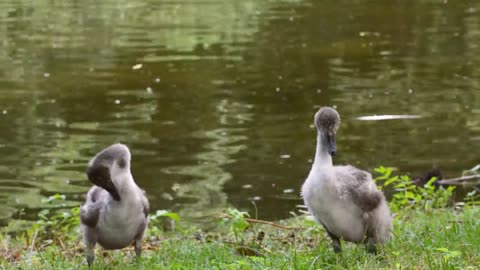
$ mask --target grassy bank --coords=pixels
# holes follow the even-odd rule
[[[211,218],[220,222],[208,231],[192,227],[181,220],[176,223],[175,230],[164,233],[165,218],[178,221],[179,217],[172,213],[159,211],[151,215],[151,223],[147,232],[142,259],[136,260],[131,249],[104,252],[98,247],[93,269],[477,269],[480,264],[480,209],[476,192],[469,193],[463,208],[454,209],[451,200],[453,188],[435,188],[431,180],[423,187],[414,186],[409,178],[393,176],[391,168],[380,167],[375,171],[380,175],[376,178],[380,187],[394,189],[395,194],[389,203],[394,214],[394,240],[380,248],[377,255],[368,254],[362,245],[344,244],[344,251],[340,254],[334,254],[330,246],[330,240],[320,226],[304,216],[298,216],[276,223],[271,223],[250,219],[245,214],[234,209],[227,210],[222,218]],[[83,246],[80,242],[78,207],[65,212],[53,213],[41,212],[38,221],[28,225],[26,231],[10,238],[5,232],[0,236],[0,266],[4,269],[87,269]],[[64,200],[63,196],[58,195],[51,198],[52,203]],[[9,228],[18,229],[18,224],[12,223]]]
[[[469,208],[461,211],[442,209],[427,211],[410,211],[395,220],[395,239],[383,247],[377,255],[367,254],[364,247],[351,244],[344,245],[344,252],[339,255],[334,254],[329,246],[330,241],[319,226],[303,217],[298,217],[282,222],[282,225],[296,228],[278,228],[271,225],[254,224],[235,238],[230,225],[221,226],[217,231],[208,233],[193,229],[181,232],[150,234],[147,238],[142,259],[137,261],[132,255],[132,250],[102,252],[99,248],[93,269],[346,269],[477,269],[480,263],[480,208]],[[3,269],[71,269],[86,268],[82,246],[76,236],[67,237],[62,236],[64,242],[48,239],[26,245],[26,240],[10,239],[3,239],[1,245],[1,264]],[[245,256],[241,253],[248,253],[255,256]]]

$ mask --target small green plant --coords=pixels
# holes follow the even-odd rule
[[[447,269],[456,269],[454,259],[462,255],[461,251],[450,250],[446,248],[442,247],[443,248],[436,248],[435,250],[436,252],[441,254],[443,256],[442,257],[439,263],[438,263],[440,267],[438,268]]]
[[[32,226],[25,231],[24,236],[28,239],[33,239],[37,238],[42,239],[46,239],[51,238],[53,233],[58,236],[59,235],[70,237],[77,237],[70,233],[80,225],[80,207],[74,207],[69,209],[57,211],[53,211],[53,209],[44,209],[38,213],[38,220],[32,224]],[[44,199],[44,202],[61,206],[65,206],[66,195],[56,194]]]
[[[468,206],[476,206],[480,205],[480,197],[479,190],[480,189],[476,188],[470,192],[467,193],[465,197],[465,204]]]
[[[179,222],[180,221],[180,217],[177,213],[166,210],[157,210],[155,213],[150,215],[149,218],[150,223],[148,229],[149,229],[149,233],[147,234],[154,235],[158,235],[163,231],[170,230],[168,231],[173,231],[175,228],[175,224]]]
[[[434,208],[440,208],[447,207],[451,202],[451,200],[455,186],[450,186],[446,188],[442,187],[443,186],[438,187],[434,185],[436,178],[432,178],[426,183],[424,187],[417,187],[408,176],[392,176],[393,168],[380,166],[374,170],[380,175],[374,179],[377,182],[383,182],[379,187],[382,190],[393,186],[394,194],[389,204],[392,210],[393,211],[398,213],[402,210],[411,209],[419,209],[428,210]]]
[[[166,217],[170,218],[175,221],[178,222],[180,221],[180,217],[179,217],[178,213],[167,211],[169,210],[157,210],[154,214],[150,215],[150,221],[153,222],[157,221],[158,219],[162,217]]]
[[[221,226],[222,225],[226,225],[229,227],[229,231],[232,232],[237,242],[239,241],[239,237],[240,233],[242,233],[249,227],[249,223],[248,222],[245,218],[249,218],[249,214],[247,212],[239,211],[238,209],[230,208],[226,210],[226,215],[222,216]]]

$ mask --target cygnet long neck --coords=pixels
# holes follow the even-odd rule
[[[137,187],[133,179],[132,175],[128,172],[123,172],[122,174],[115,176],[118,178],[124,178],[122,179],[118,179],[116,182],[116,187],[121,198],[124,200],[132,198],[135,198],[136,194],[136,191]]]
[[[316,166],[333,166],[332,159],[331,155],[328,152],[328,148],[326,140],[320,131],[319,133],[318,131],[317,138],[316,153],[313,165]]]

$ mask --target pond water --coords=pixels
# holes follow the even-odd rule
[[[32,219],[41,208],[52,207],[44,198],[58,193],[66,195],[68,205],[79,205],[90,185],[84,174],[87,162],[96,152],[115,142],[125,142],[132,150],[132,172],[139,186],[147,190],[153,209],[170,209],[195,222],[206,222],[225,207],[233,206],[264,219],[286,218],[301,202],[299,190],[310,168],[315,148],[314,112],[322,105],[336,106],[342,117],[342,124],[338,134],[338,153],[334,160],[336,164],[349,163],[371,171],[379,165],[394,166],[402,173],[415,176],[434,166],[439,166],[447,177],[453,177],[480,162],[480,2],[440,1],[318,1],[314,0],[138,1],[127,0],[81,1],[12,0],[0,2],[0,205],[0,219],[3,224],[11,218]],[[376,115],[406,115],[410,117],[373,117]]]

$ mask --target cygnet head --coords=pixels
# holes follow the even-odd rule
[[[335,135],[340,123],[340,117],[337,111],[330,107],[321,107],[315,115],[314,120],[315,125],[318,131],[321,140],[320,142],[324,148],[325,147],[330,155],[334,156],[336,152],[336,146]]]
[[[120,201],[119,188],[126,179],[126,177],[121,177],[126,175],[129,180],[130,178],[130,163],[131,155],[128,147],[122,144],[114,144],[97,153],[93,159],[89,163],[86,172],[89,180],[94,184],[103,188],[108,191],[115,200]]]

